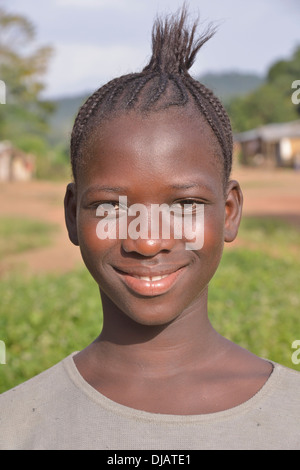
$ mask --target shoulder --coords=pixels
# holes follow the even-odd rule
[[[259,444],[261,448],[270,449],[300,449],[300,431],[299,427],[300,417],[300,372],[288,368],[279,364],[273,363],[273,371],[269,379],[265,385],[250,402],[251,406],[248,417],[247,428],[250,429],[248,437]],[[250,422],[255,426],[251,428]]]
[[[300,443],[300,432],[299,428],[300,414],[300,372],[288,368],[277,363],[273,363],[273,371],[269,379],[265,385],[252,400],[252,417],[255,417],[258,422],[265,425],[263,429],[268,429],[268,436],[264,439],[275,439],[277,435],[278,441],[287,446],[294,446],[299,449]]]
[[[275,363],[274,368],[272,375],[274,375],[274,380],[270,381],[270,389],[274,392],[270,395],[274,398],[273,399],[278,401],[278,405],[279,409],[284,408],[292,409],[290,410],[298,413],[298,418],[299,420],[300,408],[300,372]]]
[[[9,405],[18,406],[19,401],[25,398],[27,403],[28,399],[33,406],[38,401],[43,401],[47,400],[47,396],[50,390],[51,392],[54,385],[56,388],[64,374],[63,361],[62,361],[39,374],[25,382],[5,392],[0,395],[0,422],[3,415],[4,406],[11,406]]]
[[[42,423],[45,423],[50,417],[60,413],[67,394],[65,392],[70,389],[70,381],[65,370],[64,364],[68,357],[57,364],[29,380],[14,388],[0,395],[0,449],[9,448],[17,448],[18,444],[26,446],[26,440],[34,429],[38,429]]]

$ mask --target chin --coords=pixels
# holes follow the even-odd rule
[[[166,301],[163,296],[159,296],[151,298],[142,298],[134,299],[134,302],[131,301],[123,297],[118,299],[114,296],[107,296],[107,294],[100,290],[105,313],[106,312],[108,316],[112,315],[115,316],[116,325],[122,323],[128,319],[138,325],[149,326],[166,326],[176,320],[181,314],[185,307],[181,309],[179,305],[175,305]]]

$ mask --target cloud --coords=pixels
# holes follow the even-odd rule
[[[70,95],[80,93],[84,90],[90,91],[97,88],[111,79],[124,74],[140,71],[146,64],[150,51],[138,46],[122,45],[115,45],[99,46],[76,44],[61,44],[56,54],[52,60],[50,66],[46,79],[47,85],[44,95],[51,96],[59,96],[66,93]]]
[[[101,9],[105,8],[116,9],[114,8],[123,9],[128,9],[128,2],[121,0],[56,0],[57,6],[62,7],[73,7],[86,8]],[[137,6],[139,3],[135,0],[130,0],[130,7]]]

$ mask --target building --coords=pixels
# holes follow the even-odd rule
[[[234,135],[234,138],[237,150],[240,154],[240,163],[245,165],[273,167],[290,167],[300,169],[300,120],[284,123],[274,123],[262,126],[258,128]]]
[[[33,177],[35,168],[34,161],[34,156],[30,154],[27,154],[16,148],[8,141],[2,141],[0,144],[0,182],[7,181],[25,181],[29,180]]]

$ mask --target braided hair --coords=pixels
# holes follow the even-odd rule
[[[175,106],[185,107],[190,101],[194,104],[209,125],[216,137],[222,151],[224,172],[224,183],[227,183],[230,175],[232,163],[232,130],[228,115],[219,99],[205,86],[194,79],[188,72],[195,60],[198,50],[215,34],[215,29],[211,27],[196,40],[197,23],[196,22],[189,28],[187,24],[187,12],[184,6],[180,14],[162,19],[157,19],[153,26],[152,37],[152,56],[147,66],[139,73],[132,73],[113,79],[93,93],[81,107],[75,120],[71,137],[71,161],[74,180],[76,181],[78,167],[84,160],[84,145],[88,140],[92,133],[103,121],[121,112],[132,110],[146,114]]]

